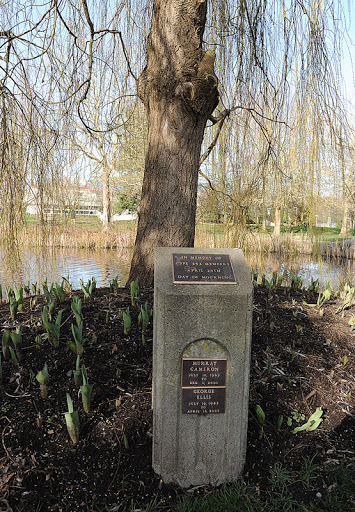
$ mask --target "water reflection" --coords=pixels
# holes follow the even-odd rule
[[[81,249],[27,249],[19,253],[10,252],[4,247],[0,245],[0,282],[4,290],[5,286],[20,286],[24,284],[36,282],[40,285],[46,277],[49,283],[61,281],[62,276],[68,277],[74,288],[80,288],[80,279],[87,280],[95,276],[98,286],[108,286],[111,280],[118,275],[119,283],[123,284],[127,281],[132,251],[130,250],[100,250],[92,251]],[[333,288],[344,282],[354,282],[355,266],[354,260],[348,260],[341,263],[337,262],[328,262],[316,257],[302,256],[281,259],[274,255],[253,254],[246,254],[247,263],[253,270],[270,277],[273,271],[283,274],[286,280],[290,280],[293,275],[301,275],[306,286],[313,279],[319,279],[321,287],[325,287],[327,281],[330,280]]]
[[[121,250],[117,251],[107,250],[92,251],[83,249],[28,249],[21,253],[14,254],[7,251],[5,247],[0,247],[0,281],[2,286],[20,286],[24,284],[36,282],[41,284],[46,277],[49,282],[61,282],[62,276],[67,277],[74,288],[80,288],[80,278],[85,282],[95,276],[98,286],[108,286],[114,277],[118,276],[119,282],[124,284],[128,276],[131,254],[130,250]]]
[[[284,276],[284,280],[289,283],[293,276],[301,276],[306,287],[312,280],[318,279],[321,287],[325,287],[328,280],[333,288],[337,288],[340,284],[349,283],[354,283],[355,271],[355,260],[327,261],[319,256],[299,255],[295,256],[291,256],[287,259],[273,255],[262,256],[254,253],[246,256],[247,262],[252,269],[259,272],[259,274],[265,274],[269,278],[271,277],[273,270]]]

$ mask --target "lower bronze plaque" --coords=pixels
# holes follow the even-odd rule
[[[221,388],[213,387],[211,388],[182,388],[182,414],[202,414],[225,413],[225,403],[226,387]]]

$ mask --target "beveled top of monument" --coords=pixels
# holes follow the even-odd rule
[[[191,294],[193,288],[198,288],[200,295],[215,293],[228,295],[235,293],[231,290],[243,288],[247,293],[252,289],[251,270],[246,264],[243,253],[240,249],[224,248],[167,248],[158,247],[155,251],[155,287],[167,290],[178,290],[180,294]]]

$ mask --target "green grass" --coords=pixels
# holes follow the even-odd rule
[[[304,461],[304,465],[299,472],[293,473],[285,466],[278,462],[269,472],[269,486],[265,488],[257,488],[242,481],[236,483],[223,486],[216,492],[207,497],[200,497],[186,498],[176,507],[176,512],[306,512],[353,512],[355,508],[355,464],[344,462],[339,466],[324,471],[314,465],[312,460]],[[314,497],[310,503],[303,504],[297,492],[292,495],[292,486],[298,482],[311,491]],[[318,477],[320,472],[327,482],[327,489],[312,488],[313,480]],[[317,497],[317,492],[321,493],[322,497]]]

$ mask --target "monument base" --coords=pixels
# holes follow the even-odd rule
[[[174,483],[186,487],[210,484],[214,486],[238,479],[243,469],[246,452],[252,313],[252,285],[251,272],[240,249],[218,249],[156,248],[154,304],[153,382],[153,468],[166,483]]]

